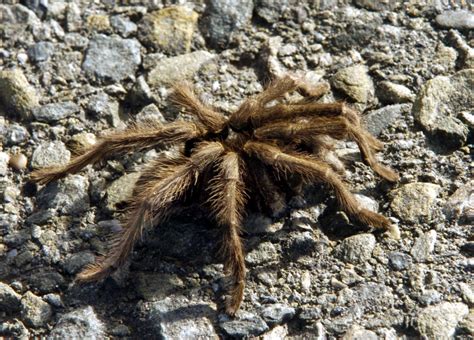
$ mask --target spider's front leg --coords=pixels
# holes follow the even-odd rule
[[[162,125],[155,122],[147,122],[149,123],[138,125],[134,125],[123,131],[114,133],[104,137],[96,144],[87,149],[80,155],[72,159],[67,165],[50,167],[34,171],[31,175],[31,179],[36,182],[42,184],[46,184],[50,182],[64,177],[68,174],[77,173],[88,164],[92,164],[111,156],[145,149],[163,145],[173,144],[186,141],[200,136],[205,133],[205,129],[199,124],[188,122],[178,122]]]
[[[212,108],[202,103],[196,96],[192,88],[185,83],[174,86],[174,91],[171,98],[175,103],[185,108],[187,112],[196,116],[202,124],[204,124],[209,131],[215,133],[221,132],[224,128],[227,121],[226,117],[212,109]]]
[[[248,154],[257,158],[269,165],[276,167],[279,172],[284,173],[296,173],[309,180],[326,183],[330,185],[333,190],[341,208],[350,216],[365,224],[388,230],[394,235],[390,221],[382,215],[363,208],[358,203],[356,199],[336,173],[326,164],[320,161],[297,154],[286,153],[277,147],[267,144],[259,142],[248,142],[244,148]]]
[[[228,152],[222,158],[218,166],[218,170],[217,177],[211,181],[209,202],[216,219],[221,228],[223,233],[223,237],[221,250],[224,261],[225,271],[231,275],[233,285],[226,303],[226,313],[232,316],[237,312],[242,301],[245,283],[245,260],[243,248],[240,236],[240,232],[243,210],[246,200],[246,196],[244,190],[244,186],[241,175],[243,165],[239,156],[234,152]]]
[[[223,144],[216,142],[204,142],[197,145],[196,149],[190,158],[182,157],[172,160],[156,160],[151,167],[145,170],[134,191],[135,195],[130,204],[129,210],[124,221],[124,229],[110,241],[110,246],[106,255],[97,259],[95,263],[87,267],[77,275],[78,280],[86,282],[99,280],[105,278],[125,262],[145,227],[150,227],[159,223],[168,216],[175,204],[181,200],[200,177],[224,152]],[[160,172],[156,176],[153,170]]]

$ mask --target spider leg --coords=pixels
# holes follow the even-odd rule
[[[189,122],[176,122],[165,125],[149,122],[145,124],[132,126],[121,132],[114,133],[108,136],[103,137],[101,141],[87,149],[80,155],[73,158],[67,165],[50,167],[34,171],[31,175],[32,180],[41,184],[46,184],[52,181],[62,178],[68,174],[77,173],[88,164],[95,163],[104,158],[113,155],[164,145],[174,144],[198,137],[204,134],[204,128],[200,125]]]
[[[241,177],[242,166],[242,162],[236,152],[228,152],[222,158],[218,165],[218,170],[217,177],[212,180],[210,184],[210,194],[209,201],[214,215],[223,232],[223,241],[221,250],[224,260],[224,267],[226,272],[229,273],[233,281],[233,286],[230,292],[230,297],[226,302],[226,313],[234,316],[242,301],[245,282],[245,263],[243,247],[240,237],[240,232],[243,210],[246,200],[246,196],[244,192],[244,184]]]
[[[164,220],[169,214],[175,204],[184,198],[186,194],[199,178],[202,173],[222,155],[224,151],[222,144],[217,142],[202,142],[190,158],[182,157],[173,161],[158,160],[151,166],[157,166],[161,173],[159,177],[153,177],[151,168],[147,169],[144,174],[146,178],[141,179],[139,184],[134,191],[136,195],[132,200],[124,224],[123,230],[111,239],[108,252],[105,256],[98,258],[94,264],[88,266],[78,274],[77,279],[83,282],[95,281],[105,278],[125,262],[145,227],[154,225]]]
[[[172,100],[177,104],[184,107],[188,112],[197,116],[201,123],[205,125],[211,132],[216,133],[222,131],[224,127],[227,120],[223,115],[213,110],[209,107],[203,104],[196,96],[194,92],[191,87],[184,83],[174,86],[174,91],[172,96]]]
[[[286,201],[284,195],[271,177],[264,164],[254,159],[248,159],[249,166],[252,170],[249,175],[251,176],[254,185],[253,186],[265,208],[269,210],[271,216],[276,217],[282,213],[286,206]]]
[[[272,81],[270,84],[264,91],[257,95],[244,101],[238,109],[229,117],[230,125],[237,130],[246,128],[251,122],[253,125],[253,120],[255,113],[261,110],[267,104],[271,101],[281,98],[287,93],[295,90],[298,88],[298,84],[296,80],[290,76],[285,76]]]
[[[265,163],[275,167],[281,173],[298,173],[308,180],[328,183],[333,190],[341,208],[350,216],[365,224],[371,225],[375,227],[391,230],[391,224],[389,220],[381,215],[361,207],[355,198],[337,174],[325,163],[302,155],[285,153],[278,147],[259,142],[247,142],[243,149],[250,155],[257,158]]]
[[[307,121],[294,121],[290,122],[284,121],[279,121],[265,125],[255,130],[254,135],[257,139],[265,139],[270,140],[275,139],[279,140],[281,139],[291,141],[297,139],[302,141],[308,145],[312,145],[315,141],[313,136],[323,135],[327,135],[333,138],[341,140],[348,136],[356,142],[361,152],[363,162],[368,165],[378,174],[382,177],[392,182],[398,180],[398,174],[389,168],[378,163],[373,154],[371,140],[367,139],[367,134],[359,127],[353,124],[346,118],[342,116],[334,117],[314,117]]]

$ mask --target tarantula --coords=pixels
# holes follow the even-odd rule
[[[88,164],[95,163],[106,157],[151,148],[181,144],[180,152],[176,156],[159,157],[144,170],[136,184],[133,195],[123,222],[124,229],[112,238],[108,252],[78,274],[78,281],[93,281],[105,278],[124,263],[145,227],[158,224],[171,214],[177,203],[189,197],[193,188],[199,185],[205,188],[206,198],[203,202],[209,207],[222,232],[222,252],[225,271],[230,276],[231,284],[225,305],[226,313],[234,315],[242,302],[244,289],[245,272],[244,251],[240,235],[243,214],[250,197],[257,200],[261,206],[271,209],[284,205],[282,193],[291,181],[281,180],[297,176],[302,183],[319,182],[327,184],[333,192],[341,209],[351,218],[361,223],[390,231],[391,225],[388,219],[381,215],[361,207],[339,176],[340,170],[333,163],[325,161],[325,155],[336,140],[350,139],[356,142],[360,150],[363,162],[368,165],[380,176],[390,181],[395,181],[399,178],[396,172],[378,163],[374,157],[374,152],[383,148],[383,144],[361,127],[358,113],[343,103],[320,103],[314,102],[330,89],[326,84],[311,86],[301,79],[289,75],[274,81],[261,93],[244,101],[238,109],[228,117],[199,101],[191,88],[182,84],[174,87],[173,100],[196,118],[195,121],[177,121],[163,125],[150,122],[131,126],[124,131],[111,134],[73,159],[65,166],[45,168],[32,173],[31,178],[40,184],[45,184],[81,170]],[[288,103],[282,101],[287,94],[297,90],[302,96],[300,100]]]

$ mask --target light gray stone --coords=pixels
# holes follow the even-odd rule
[[[105,92],[100,92],[92,96],[89,100],[87,107],[88,112],[97,118],[104,118],[110,125],[114,127],[118,127],[120,123],[119,108],[119,103],[116,101],[111,99]]]
[[[395,190],[392,195],[391,209],[401,218],[405,221],[412,223],[416,223],[420,221],[429,221],[432,219],[434,210],[433,207],[436,201],[438,194],[441,189],[439,185],[428,183],[416,182],[418,183],[412,183],[406,184]]]
[[[31,60],[35,62],[41,62],[46,61],[53,55],[54,51],[54,44],[50,42],[41,41],[29,47],[27,51],[28,57]]]
[[[88,179],[80,175],[70,175],[63,180],[50,183],[38,192],[37,197],[37,202],[41,209],[53,209],[57,214],[72,215],[79,214],[86,210],[89,206],[89,199],[88,190],[89,184]]]
[[[110,22],[112,26],[121,36],[125,38],[137,32],[137,25],[128,18],[119,15],[115,15],[110,18]]]
[[[29,325],[33,327],[40,327],[44,326],[51,320],[52,316],[52,310],[48,303],[44,301],[39,297],[28,291],[23,296],[21,300],[21,312],[23,320]]]
[[[367,130],[372,134],[376,136],[381,133],[396,122],[404,114],[410,112],[411,108],[411,104],[397,104],[383,107],[379,109],[371,111],[364,115],[362,119]]]
[[[114,181],[106,190],[106,202],[107,208],[111,211],[116,211],[116,204],[122,203],[128,200],[132,197],[133,190],[136,182],[140,176],[140,173],[135,172],[123,176]]]
[[[342,338],[342,340],[378,340],[379,338],[375,332],[365,329],[360,326],[356,325],[354,325],[346,332]]]
[[[437,237],[437,234],[435,230],[430,230],[422,235],[416,239],[414,244],[411,250],[411,254],[416,262],[420,262],[424,261],[429,258],[434,249]]]
[[[8,168],[9,160],[10,162],[10,157],[7,153],[0,151],[0,176],[5,176],[7,172]]]
[[[31,164],[33,168],[37,169],[52,166],[64,165],[67,164],[70,158],[71,154],[70,152],[62,142],[58,141],[53,141],[51,142],[47,141],[40,144],[34,151],[32,157]]]
[[[7,128],[6,135],[6,144],[11,145],[19,145],[24,143],[29,140],[30,135],[29,134],[27,129],[21,125],[19,124],[12,124]]]
[[[274,23],[278,21],[283,13],[290,8],[290,4],[288,0],[274,0],[276,1],[268,0],[257,0],[255,7],[255,11],[258,16],[263,19],[269,23]]]
[[[219,325],[226,335],[233,338],[249,338],[253,336],[258,336],[268,330],[267,324],[258,316],[248,312],[242,311],[238,313],[236,318],[231,319],[225,316],[220,319]]]
[[[294,308],[286,305],[276,303],[278,304],[273,304],[266,307],[262,309],[261,316],[270,327],[275,325],[284,323],[293,318],[296,312]]]
[[[440,146],[444,148],[458,148],[466,142],[468,133],[468,128],[457,117],[460,112],[467,110],[471,110],[474,105],[474,69],[467,69],[458,72],[451,77],[441,76],[436,77],[426,82],[418,94],[412,109],[413,114],[416,120],[423,128],[427,134],[439,142]]]
[[[417,328],[421,335],[429,339],[446,339],[450,338],[454,335],[455,329],[458,324],[469,312],[468,307],[462,303],[457,303],[443,302],[443,303],[425,308],[418,314],[417,323]]]
[[[55,122],[60,120],[71,116],[80,111],[80,107],[76,104],[72,102],[68,101],[67,102],[53,103],[41,106],[33,110],[33,116],[39,121],[51,123],[51,122]]]
[[[274,244],[270,242],[264,242],[259,244],[257,248],[249,252],[246,256],[246,262],[252,265],[257,265],[266,264],[277,260],[279,256],[278,251]]]
[[[249,0],[210,0],[207,4],[206,9],[200,22],[200,28],[208,42],[213,47],[226,47],[232,40],[235,34],[249,22],[252,16],[253,6],[253,1]]]
[[[103,339],[105,335],[105,326],[100,320],[91,306],[90,306],[72,311],[61,316],[58,322],[47,338],[51,340],[60,339],[85,339],[96,340]]]
[[[463,185],[450,196],[445,205],[444,210],[445,213],[448,218],[458,220],[459,223],[463,223],[468,224],[474,222],[474,180]]]
[[[213,325],[213,318],[216,312],[215,305],[199,300],[190,300],[182,296],[178,296],[172,295],[160,301],[145,304],[150,323],[154,332],[154,336],[164,340],[185,339],[218,338],[216,331]]]
[[[134,39],[125,39],[112,37],[108,37],[104,35],[98,35],[90,41],[82,67],[89,78],[102,82],[118,82],[127,78],[134,78],[136,70],[141,63],[140,45],[138,41]]]
[[[378,96],[383,103],[390,104],[397,104],[413,102],[415,100],[415,96],[412,91],[403,85],[398,84],[387,81],[383,81],[378,84],[377,88],[377,92]]]
[[[436,16],[436,23],[441,26],[446,28],[469,29],[474,29],[474,12],[467,10],[454,10],[450,11],[446,11]]]
[[[205,63],[213,59],[215,55],[205,51],[196,51],[190,53],[164,59],[158,62],[148,75],[148,82],[150,86],[154,87],[156,86],[171,85],[179,81],[190,79],[201,67]]]
[[[360,234],[349,237],[345,239],[336,247],[335,251],[336,255],[342,260],[346,262],[353,263],[362,263],[368,260],[372,257],[372,253],[375,246],[376,242],[374,235],[370,234]]]
[[[372,80],[368,74],[368,70],[366,66],[362,65],[355,65],[339,70],[332,79],[333,86],[343,92],[358,103],[366,104],[373,100],[374,94],[374,86]]]

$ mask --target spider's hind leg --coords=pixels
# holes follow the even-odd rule
[[[153,226],[159,223],[168,216],[176,203],[182,200],[190,189],[198,180],[201,174],[223,154],[224,150],[222,144],[215,142],[206,143],[202,142],[190,158],[184,157],[171,160],[158,159],[147,169],[139,180],[128,212],[125,218],[123,230],[110,240],[109,247],[107,254],[97,259],[95,263],[87,267],[77,275],[78,281],[86,282],[100,280],[108,276],[125,262],[132,250],[134,245],[141,235],[144,228]],[[158,172],[153,172],[155,168]]]
[[[232,280],[232,287],[230,290],[230,295],[226,301],[226,313],[232,316],[237,312],[242,301],[243,297],[245,282],[245,260],[243,247],[240,236],[243,209],[246,202],[246,195],[244,191],[244,184],[242,180],[241,173],[243,163],[238,155],[233,152],[229,152],[224,155],[219,163],[216,177],[210,183],[210,191],[209,202],[214,215],[223,232],[221,252],[223,257],[225,270],[230,276]]]

